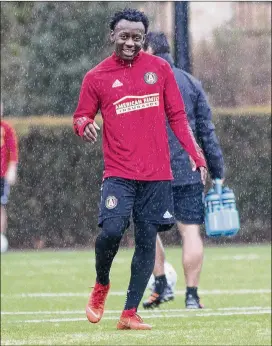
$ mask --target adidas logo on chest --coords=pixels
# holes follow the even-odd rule
[[[112,88],[120,87],[124,85],[122,84],[124,83],[120,82],[117,78],[112,85]]]

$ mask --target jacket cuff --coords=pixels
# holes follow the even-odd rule
[[[195,160],[196,168],[203,167],[205,167],[207,170],[207,164],[204,156],[203,151],[199,146],[197,146],[197,150],[198,154],[197,160]]]
[[[76,134],[81,137],[83,136],[85,128],[88,124],[91,124],[95,121],[91,119],[86,117],[79,117],[81,118],[76,118],[74,121],[74,129]]]
[[[207,165],[205,159],[203,158],[198,158],[196,162],[195,161],[196,165],[196,168],[203,167],[205,167],[207,170]]]

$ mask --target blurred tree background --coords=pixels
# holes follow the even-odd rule
[[[109,54],[111,49],[108,37],[109,31],[109,19],[114,11],[124,7],[124,2],[74,2],[1,2],[1,97],[4,102],[5,115],[25,116],[30,115],[63,115],[73,113],[77,103],[79,90],[84,74]],[[130,6],[130,2],[126,2],[126,6]]]
[[[173,2],[110,2],[106,1],[86,2],[23,2],[1,2],[1,97],[4,102],[5,115],[23,116],[32,115],[57,115],[61,116],[73,113],[78,99],[78,94],[82,79],[85,73],[100,61],[111,53],[111,49],[108,38],[109,29],[108,25],[110,17],[115,10],[130,6],[139,8],[147,13],[151,22],[151,30],[161,30],[165,31],[172,45],[174,36],[173,13]],[[233,3],[232,7],[234,11],[232,19],[213,29],[212,38],[197,41],[192,37],[193,74],[201,80],[210,97],[211,105],[218,107],[233,107],[249,105],[264,105],[271,104],[271,13],[269,28],[259,30],[269,19],[265,12],[270,8],[263,5],[239,4]],[[236,15],[238,7],[239,13],[249,17],[246,22],[239,23]],[[262,5],[266,21],[258,16],[261,12]],[[191,11],[191,19],[196,21],[196,12]],[[244,12],[254,6],[257,10]],[[205,33],[205,21],[201,24]],[[256,22],[256,28],[252,28],[252,22]],[[197,20],[201,19],[204,15],[200,14]]]
[[[229,24],[215,29],[213,33],[213,41],[202,40],[196,48],[194,59],[194,70],[195,74],[202,82],[206,92],[209,94],[211,103],[215,106],[222,107],[239,107],[247,105],[261,105],[270,104],[271,100],[271,36],[263,32],[258,35],[250,34],[236,27],[231,21]]]

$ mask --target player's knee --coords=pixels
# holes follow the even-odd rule
[[[186,238],[191,239],[195,239],[200,237],[200,226],[196,224],[185,224],[178,222],[177,223],[178,229],[182,237],[186,239]]]
[[[159,226],[148,222],[138,222],[136,223],[135,224],[135,239],[136,247],[142,247],[142,249],[147,251],[151,251],[151,250],[155,252],[156,246],[156,242],[158,227]]]
[[[102,230],[103,235],[109,240],[114,241],[122,238],[123,235],[125,231],[129,225],[129,218],[127,217],[113,217],[115,218],[110,218],[106,219],[103,221]]]

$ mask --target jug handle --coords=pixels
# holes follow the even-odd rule
[[[222,193],[222,190],[223,180],[221,179],[216,178],[213,182],[214,184],[214,188],[216,192],[220,197]]]

